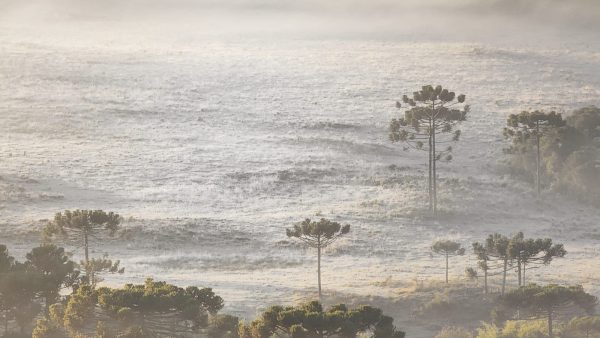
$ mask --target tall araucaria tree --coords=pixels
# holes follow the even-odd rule
[[[321,274],[321,256],[322,250],[350,231],[350,225],[342,225],[339,223],[322,218],[320,221],[311,221],[309,218],[295,225],[290,229],[286,229],[286,233],[288,237],[298,239],[310,247],[317,249],[317,265],[319,301],[322,301]]]
[[[501,295],[504,295],[505,291],[506,283],[506,279],[509,263],[513,262],[509,251],[509,247],[510,239],[503,235],[496,233],[495,234],[489,235],[486,241],[485,247],[489,256],[494,258],[500,261],[502,265],[502,273],[503,277],[502,282]]]
[[[545,317],[547,320],[549,338],[554,338],[553,327],[553,321],[557,311],[575,306],[583,309],[586,313],[591,314],[594,310],[597,303],[597,298],[585,292],[581,286],[562,286],[553,284],[545,286],[540,286],[535,284],[531,284],[511,291],[502,298],[503,303],[508,306],[521,310],[521,316],[527,315],[531,318],[540,318]]]
[[[566,254],[563,244],[554,244],[551,238],[526,239],[523,233],[519,232],[510,240],[508,249],[510,255],[514,260],[517,265],[518,285],[525,285],[525,274],[527,266],[536,265],[547,265],[551,263],[554,258],[563,258]]]
[[[396,107],[403,111],[403,116],[391,120],[389,131],[389,139],[393,142],[404,142],[408,147],[428,152],[429,159],[428,168],[428,180],[429,208],[433,215],[437,215],[437,162],[441,160],[451,161],[453,147],[446,144],[458,141],[461,134],[460,130],[456,129],[458,123],[465,121],[470,107],[464,104],[466,95],[458,95],[440,86],[434,87],[430,85],[423,86],[421,90],[413,93],[412,98],[404,95],[401,103],[396,101]]]
[[[446,265],[445,268],[445,281],[447,285],[449,281],[448,275],[449,267],[449,256],[461,256],[465,254],[465,250],[459,243],[449,240],[441,240],[434,243],[431,248],[432,252],[444,256]]]
[[[490,265],[489,264],[490,258],[487,247],[477,242],[473,243],[473,251],[478,261],[478,266],[484,273],[484,293],[488,295],[488,273],[490,269]]]
[[[111,212],[106,212],[102,210],[78,210],[70,211],[68,210],[61,213],[56,214],[53,221],[48,224],[44,232],[45,237],[48,239],[56,235],[61,235],[72,241],[80,244],[84,250],[84,260],[82,264],[86,272],[86,278],[89,283],[94,284],[96,280],[94,274],[99,271],[104,270],[112,272],[123,272],[118,267],[118,262],[113,263],[105,259],[91,259],[89,254],[90,246],[90,241],[105,233],[112,237],[118,229],[122,218],[118,214]]]
[[[511,114],[507,121],[507,126],[504,130],[504,134],[506,138],[512,141],[512,146],[506,150],[510,153],[528,153],[533,139],[536,155],[536,159],[535,178],[537,195],[539,196],[541,192],[541,157],[540,140],[543,135],[553,129],[557,129],[566,125],[566,121],[562,119],[562,115],[553,111],[548,113],[540,111],[524,111],[519,114]]]

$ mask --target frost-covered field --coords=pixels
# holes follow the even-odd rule
[[[600,211],[550,195],[541,203],[535,202],[530,188],[504,175],[499,168],[504,144],[501,133],[507,114],[530,108],[565,110],[600,103],[600,48],[597,41],[575,38],[566,43],[535,41],[510,46],[485,42],[352,39],[218,39],[122,45],[107,39],[98,44],[80,40],[58,43],[36,38],[20,40],[9,30],[0,32],[0,242],[8,243],[18,257],[35,244],[42,221],[62,209],[95,208],[120,212],[126,219],[121,237],[95,246],[96,256],[106,252],[122,261],[126,275],[107,278],[107,284],[153,277],[181,284],[211,286],[225,298],[229,312],[250,316],[269,303],[297,301],[316,291],[315,254],[285,239],[285,228],[307,217],[325,217],[352,224],[351,235],[326,252],[324,263],[324,292],[340,297],[394,297],[397,291],[382,281],[407,281],[442,277],[442,261],[428,253],[434,239],[450,237],[467,245],[497,230],[508,234],[522,230],[529,236],[549,236],[566,245],[568,258],[530,272],[529,281],[581,283],[600,297]],[[428,83],[441,84],[466,95],[473,108],[452,163],[441,165],[443,222],[433,222],[419,216],[424,208],[424,153],[407,152],[387,141],[387,123],[396,113],[394,101]],[[453,276],[462,276],[465,267],[476,265],[471,256],[453,268]]]

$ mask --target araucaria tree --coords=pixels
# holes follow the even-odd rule
[[[447,285],[449,281],[448,275],[449,267],[449,256],[461,256],[465,254],[465,250],[459,243],[449,240],[441,240],[436,242],[432,245],[431,250],[435,253],[444,256],[446,265],[445,268],[445,281]]]
[[[502,282],[501,294],[504,295],[505,291],[506,283],[506,278],[509,265],[512,261],[512,258],[509,251],[509,245],[510,241],[508,237],[495,233],[494,235],[489,235],[486,241],[485,247],[489,256],[494,258],[500,261],[502,266],[502,273],[503,277]]]
[[[456,129],[458,123],[465,121],[470,107],[464,104],[466,95],[458,95],[439,86],[434,87],[430,85],[423,86],[421,90],[413,93],[412,98],[404,95],[401,103],[397,102],[396,107],[402,110],[403,116],[391,120],[389,131],[389,139],[393,142],[404,142],[408,147],[428,152],[429,159],[428,168],[428,184],[429,208],[433,215],[437,215],[437,162],[441,160],[450,161],[452,157],[452,147],[448,143],[458,141],[461,134],[460,130]]]
[[[531,284],[507,293],[502,299],[504,304],[510,307],[522,310],[521,315],[526,314],[531,318],[546,318],[548,326],[548,338],[554,338],[553,329],[553,322],[555,314],[560,310],[576,306],[582,309],[589,314],[593,312],[597,302],[597,298],[585,292],[581,286],[561,286],[552,284],[545,286],[540,286],[535,284]]]
[[[340,223],[321,218],[323,219],[316,221],[311,221],[309,218],[295,225],[290,229],[286,229],[286,233],[288,237],[298,239],[310,247],[317,249],[317,262],[318,288],[319,300],[322,301],[321,274],[321,256],[322,250],[350,231],[350,225],[341,225]]]
[[[39,281],[40,295],[44,298],[46,313],[48,313],[50,306],[58,300],[61,288],[72,286],[79,273],[75,268],[75,263],[70,260],[63,249],[54,245],[45,245],[47,246],[36,247],[26,254],[27,261],[25,263],[27,269],[39,275]]]
[[[490,258],[487,247],[477,242],[473,243],[473,251],[476,257],[478,262],[478,266],[484,273],[484,293],[488,295],[488,272],[490,269],[489,261],[490,263]]]
[[[535,178],[537,195],[539,196],[541,191],[541,155],[540,140],[544,134],[553,129],[557,129],[566,125],[566,121],[562,119],[562,115],[553,111],[548,113],[540,111],[528,112],[530,111],[524,111],[519,114],[511,114],[507,121],[507,126],[504,130],[504,136],[512,141],[512,146],[506,150],[510,153],[520,152],[518,153],[527,153],[533,141],[536,153],[536,159]]]
[[[527,266],[538,265],[547,265],[551,263],[554,258],[563,258],[566,254],[563,244],[554,244],[551,238],[526,239],[521,231],[520,232],[511,238],[508,249],[511,257],[515,261],[517,268],[518,286],[525,285],[525,274]]]
[[[94,273],[103,270],[113,271],[123,272],[118,267],[118,262],[113,263],[105,259],[94,260],[90,258],[89,252],[91,240],[99,237],[102,233],[106,233],[111,236],[117,231],[122,218],[116,213],[99,210],[80,210],[68,211],[56,214],[53,221],[48,224],[43,234],[48,238],[57,235],[61,235],[77,243],[83,247],[84,251],[84,258],[83,265],[86,272],[86,278],[89,283],[94,284],[95,280]]]

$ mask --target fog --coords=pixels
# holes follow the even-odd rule
[[[477,328],[495,319],[491,311],[502,304],[502,290],[517,290],[525,281],[524,238],[534,258],[527,267],[527,283],[579,285],[592,295],[600,296],[599,162],[600,86],[600,1],[594,0],[109,0],[0,0],[0,246],[0,290],[0,309],[11,332],[20,326],[13,313],[47,301],[37,289],[22,296],[24,301],[2,311],[8,283],[2,279],[31,269],[32,264],[17,265],[6,274],[6,252],[22,263],[33,248],[51,242],[64,248],[80,274],[64,281],[55,299],[65,304],[78,297],[63,298],[92,275],[84,260],[105,257],[119,261],[124,271],[100,261],[98,285],[114,289],[150,278],[179,286],[208,286],[224,299],[223,313],[251,322],[271,305],[296,305],[319,298],[316,273],[322,266],[323,304],[371,305],[382,309],[409,338],[432,338],[446,326],[459,326],[470,332],[457,338],[475,337]],[[393,126],[423,133],[422,123],[398,123],[411,104],[407,97],[429,84],[439,84],[453,92],[454,120],[441,128],[438,174],[428,174],[434,156],[423,153],[422,134],[394,144]],[[531,135],[522,142],[505,130],[510,115],[526,110],[556,111],[570,118],[535,144]],[[350,224],[338,241],[318,253],[285,231],[307,218]],[[76,209],[112,211],[110,234],[98,233],[81,243],[56,213]],[[504,263],[497,247],[486,247],[491,258],[488,277],[487,258],[473,249],[494,235],[519,249]],[[439,209],[433,213],[431,177],[439,179]],[[109,310],[94,304],[103,317],[138,306],[124,303]],[[455,248],[449,267],[439,254],[445,244]],[[555,317],[561,331],[576,312]],[[155,326],[184,323],[168,321],[182,314],[175,311]],[[542,243],[558,244],[557,250],[540,249]],[[123,329],[121,321],[110,320],[111,329]],[[36,322],[32,319],[23,328],[30,333]],[[179,328],[197,334],[198,326]],[[99,324],[91,319],[87,335]],[[523,312],[506,312],[517,320]]]
[[[354,0],[320,1],[314,0],[299,1],[275,0],[195,0],[154,0],[110,1],[38,0],[31,1],[1,0],[0,5],[0,16],[2,26],[16,29],[15,34],[31,32],[30,35],[55,33],[60,35],[83,34],[92,34],[102,29],[105,35],[110,32],[116,40],[121,35],[128,36],[133,32],[155,39],[163,35],[214,36],[251,36],[263,38],[275,37],[348,38],[375,38],[392,39],[412,37],[435,40],[479,40],[492,39],[524,41],[537,36],[551,39],[553,35],[589,35],[600,27],[600,3],[592,0],[455,0],[405,1],[377,0],[372,1]]]

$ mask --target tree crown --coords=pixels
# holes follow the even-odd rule
[[[439,254],[448,255],[464,255],[465,250],[460,243],[449,240],[440,240],[436,242],[431,246],[432,251]]]
[[[350,225],[342,225],[339,223],[322,218],[318,221],[313,221],[310,219],[306,219],[303,221],[294,225],[292,229],[286,229],[286,235],[289,237],[297,238],[305,242],[310,246],[314,247],[318,246],[325,247],[340,237],[350,232]]]

